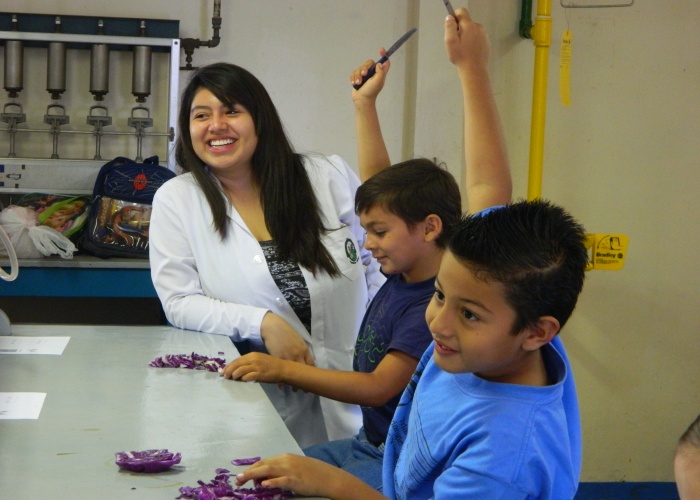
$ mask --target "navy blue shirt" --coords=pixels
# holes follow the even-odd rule
[[[373,372],[389,350],[399,350],[419,360],[432,340],[425,318],[426,308],[434,292],[434,278],[416,283],[403,283],[400,275],[391,275],[375,296],[364,316],[356,342],[353,366],[355,371],[367,373]],[[401,395],[400,393],[381,407],[362,407],[364,430],[369,441],[376,446],[385,441],[390,423]]]

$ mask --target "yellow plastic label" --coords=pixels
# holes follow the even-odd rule
[[[563,106],[571,106],[570,72],[571,70],[572,44],[572,31],[567,29],[563,32],[561,45],[560,58],[560,70],[559,81],[561,102]]]
[[[587,234],[587,247],[590,249],[591,257],[588,270],[619,270],[623,268],[626,255],[629,244],[629,239],[627,235],[621,234]]]

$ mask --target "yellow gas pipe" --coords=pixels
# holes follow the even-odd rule
[[[528,188],[527,197],[529,201],[541,197],[545,130],[546,104],[548,79],[548,68],[549,48],[551,44],[552,27],[551,10],[551,0],[538,0],[537,7],[537,15],[530,34],[535,46],[535,58],[531,125]]]

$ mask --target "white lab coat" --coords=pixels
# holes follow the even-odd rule
[[[214,230],[209,206],[191,174],[183,174],[167,182],[156,192],[150,224],[150,265],[153,282],[168,319],[175,327],[231,336],[234,341],[248,340],[256,350],[265,351],[259,332],[262,319],[268,310],[283,317],[309,344],[317,366],[337,370],[352,370],[352,358],[356,336],[367,305],[384,280],[377,263],[363,247],[365,234],[354,211],[354,196],[360,180],[339,156],[311,156],[304,162],[323,214],[325,227],[339,229],[329,232],[322,240],[343,273],[340,278],[332,278],[320,271],[316,276],[302,268],[310,296],[312,316],[310,335],[284,298],[269,272],[261,247],[232,206],[229,212],[231,220],[227,237],[224,242]],[[273,403],[302,448],[322,441],[346,438],[356,434],[361,424],[361,415],[357,407],[288,388],[281,389],[275,384],[262,384]]]

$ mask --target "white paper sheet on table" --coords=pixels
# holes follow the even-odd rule
[[[37,354],[60,355],[62,354],[70,338],[71,337],[29,337],[7,336],[0,336],[0,354]]]
[[[0,392],[0,419],[38,419],[47,393],[2,392]]]

